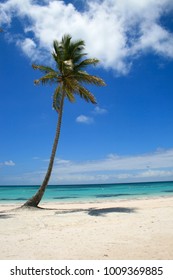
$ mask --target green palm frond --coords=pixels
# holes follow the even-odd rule
[[[60,86],[58,86],[55,90],[53,97],[53,108],[58,112],[59,112],[61,100],[62,98],[62,90]]]
[[[79,85],[77,80],[72,78],[67,77],[64,81],[63,84],[63,89],[64,91],[69,93],[70,91],[74,96],[74,92],[75,94],[78,90]]]
[[[59,43],[56,39],[53,43],[54,50],[52,54],[53,57],[57,65],[57,70],[58,68],[60,72],[62,72],[62,68],[63,56],[63,49],[60,43]]]
[[[75,65],[75,70],[79,70],[78,71],[84,68],[86,68],[86,66],[90,65],[94,65],[94,66],[99,63],[99,60],[94,58],[92,59],[86,59],[79,63],[80,64]]]
[[[75,59],[75,63],[78,56],[79,56],[80,59],[82,54],[82,56],[87,55],[84,53],[83,52],[85,44],[86,43],[82,40],[77,40],[79,41],[71,42],[71,43],[69,47],[69,52],[72,59]]]
[[[39,70],[44,73],[57,72],[55,70],[50,67],[41,65],[32,64],[33,69],[35,70]]]
[[[62,44],[63,54],[63,60],[65,61],[70,59],[72,57],[69,57],[69,54],[71,53],[70,50],[71,43],[70,45],[71,37],[71,36],[67,34],[68,35],[64,35],[62,39],[61,46]]]
[[[83,99],[94,104],[96,104],[95,98],[89,90],[84,87],[85,84],[92,85],[101,86],[105,86],[105,82],[99,77],[94,75],[90,75],[88,72],[84,71],[86,67],[91,66],[96,66],[99,62],[99,60],[95,58],[86,58],[86,53],[84,52],[85,44],[83,40],[72,41],[71,35],[67,34],[63,36],[61,41],[54,40],[53,45],[53,51],[52,55],[54,60],[56,63],[56,68],[55,70],[50,67],[45,66],[41,65],[37,65],[33,64],[34,69],[39,70],[45,74],[44,76],[35,81],[35,85],[36,84],[42,83],[43,85],[48,83],[50,84],[54,83],[59,85],[56,89],[53,96],[53,107],[58,113],[60,108],[60,103],[62,99],[62,95],[66,97],[70,102],[75,102],[75,94],[79,95]]]
[[[84,45],[85,47],[85,43],[83,40],[73,41],[72,43],[71,38],[71,36],[67,34],[68,35],[64,35],[61,42],[59,42],[56,40],[55,40],[53,45],[54,47],[54,51],[52,54],[54,59],[57,63],[58,67],[60,70],[60,71],[64,73],[67,69],[65,68],[64,70],[64,61],[69,61],[70,59],[73,63],[73,65],[80,62],[82,58],[83,57],[87,54],[85,53],[83,53]]]
[[[66,96],[71,103],[74,103],[75,102],[75,98],[74,93],[67,88],[66,87],[66,91],[64,92],[66,92]]]
[[[56,72],[52,72],[50,73],[49,73],[42,77],[34,81],[35,84],[40,84],[40,83],[44,85],[45,84],[52,84],[57,82],[57,74]]]
[[[85,99],[85,101],[90,102],[93,104],[97,104],[97,102],[94,96],[91,92],[82,86],[79,86],[78,91],[79,94],[81,98]]]
[[[87,72],[83,71],[77,71],[76,78],[79,82],[88,84],[92,84],[98,86],[104,86],[106,85],[104,81],[99,77],[93,75],[89,75]]]

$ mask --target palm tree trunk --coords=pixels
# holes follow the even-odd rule
[[[48,184],[52,171],[55,157],[58,143],[59,141],[61,126],[63,110],[64,103],[65,93],[63,93],[60,107],[59,111],[58,120],[57,124],[55,137],[52,149],[52,151],[48,167],[47,172],[43,181],[42,184],[38,190],[35,195],[26,201],[23,206],[30,207],[37,207],[41,200],[44,194],[46,188]]]

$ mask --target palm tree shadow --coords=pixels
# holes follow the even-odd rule
[[[12,216],[14,215],[6,214],[0,214],[0,219],[6,219],[14,217]]]
[[[111,207],[109,208],[103,208],[95,209],[97,208],[81,209],[64,210],[61,210],[54,213],[59,214],[67,214],[83,212],[88,214],[90,216],[102,216],[102,217],[106,215],[106,214],[115,213],[126,213],[131,214],[129,213],[134,213],[136,212],[136,208],[122,207]]]
[[[93,216],[105,216],[106,214],[113,213],[134,213],[136,212],[136,208],[122,207],[113,207],[109,208],[104,208],[96,209],[92,209],[88,211],[88,215]]]

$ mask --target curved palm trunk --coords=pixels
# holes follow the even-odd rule
[[[34,196],[30,198],[30,199],[26,201],[23,206],[30,207],[37,207],[41,200],[44,194],[46,188],[48,184],[51,174],[53,166],[57,148],[58,143],[60,135],[61,126],[63,110],[64,101],[65,93],[63,93],[60,107],[58,119],[56,131],[55,137],[52,149],[52,151],[48,167],[47,172],[41,186]]]

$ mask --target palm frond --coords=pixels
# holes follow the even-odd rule
[[[72,55],[73,56],[78,55],[76,54],[82,53],[82,50],[83,52],[85,46],[85,42],[82,40],[79,40],[71,42],[71,43],[69,47],[69,51]]]
[[[40,83],[45,84],[59,83],[59,86],[55,90],[53,97],[53,107],[58,113],[59,111],[63,93],[71,103],[75,101],[75,94],[79,95],[83,99],[96,105],[96,100],[93,94],[89,90],[84,87],[84,84],[87,84],[99,86],[105,86],[105,82],[101,78],[97,76],[91,75],[88,72],[84,71],[86,67],[91,65],[95,66],[100,61],[95,58],[84,58],[87,54],[84,52],[85,42],[82,40],[72,41],[71,35],[67,34],[63,36],[61,41],[54,40],[53,45],[53,49],[52,56],[56,64],[56,70],[46,66],[33,64],[33,68],[37,70],[38,69],[46,75],[34,81],[36,85]]]
[[[83,58],[84,57],[88,54],[84,52],[84,48],[85,44],[83,40],[79,40],[73,43],[71,43],[71,45],[69,49],[70,56],[73,61],[74,65],[79,64]]]
[[[99,63],[99,60],[94,58],[92,59],[86,59],[80,62],[79,64],[75,65],[75,70],[79,70],[78,71],[84,68],[89,65],[94,65],[94,66]]]
[[[53,108],[58,112],[59,112],[61,100],[62,98],[62,90],[60,86],[58,86],[55,90],[53,97]]]
[[[38,79],[33,82],[36,84],[40,84],[40,83],[44,85],[45,84],[52,84],[57,82],[57,74],[56,72],[52,72],[50,73],[49,73]]]
[[[70,45],[71,37],[69,34],[65,34],[62,39],[61,44],[63,51],[63,60],[66,61],[64,60],[68,60],[70,59],[69,54],[69,50],[71,43]]]
[[[62,55],[63,60],[70,60],[70,58],[73,62],[74,63],[79,62],[84,55],[86,55],[86,53],[83,53],[84,48],[85,44],[86,43],[82,40],[71,41],[72,38],[71,37],[69,34],[66,34],[62,39],[62,40],[60,45],[63,51],[63,57]]]
[[[78,91],[79,94],[81,98],[83,98],[85,101],[90,102],[93,104],[97,104],[97,102],[93,94],[88,90],[82,86],[79,86]]]
[[[50,67],[41,65],[32,64],[33,69],[35,70],[39,70],[44,73],[55,72],[55,70]]]
[[[53,44],[54,50],[52,54],[53,57],[57,65],[57,69],[59,69],[59,70],[62,74],[62,70],[63,54],[63,49],[61,44],[56,40],[54,40]]]
[[[76,78],[79,82],[88,84],[92,84],[98,86],[104,86],[106,85],[104,81],[100,77],[92,75],[89,75],[87,72],[83,71],[77,71],[76,76]]]
[[[68,49],[70,44],[70,42],[72,38],[70,34],[65,34],[62,38],[61,44],[63,47]]]
[[[65,90],[66,96],[71,103],[74,103],[75,101],[75,97],[73,92],[67,88]]]
[[[64,81],[63,83],[63,87],[65,92],[68,91],[68,92],[72,92],[73,94],[78,91],[79,84],[76,79],[71,78],[67,77]]]
[[[54,49],[54,53],[59,57],[61,57],[62,60],[63,54],[63,48],[61,44],[56,40],[54,40],[53,45]]]

